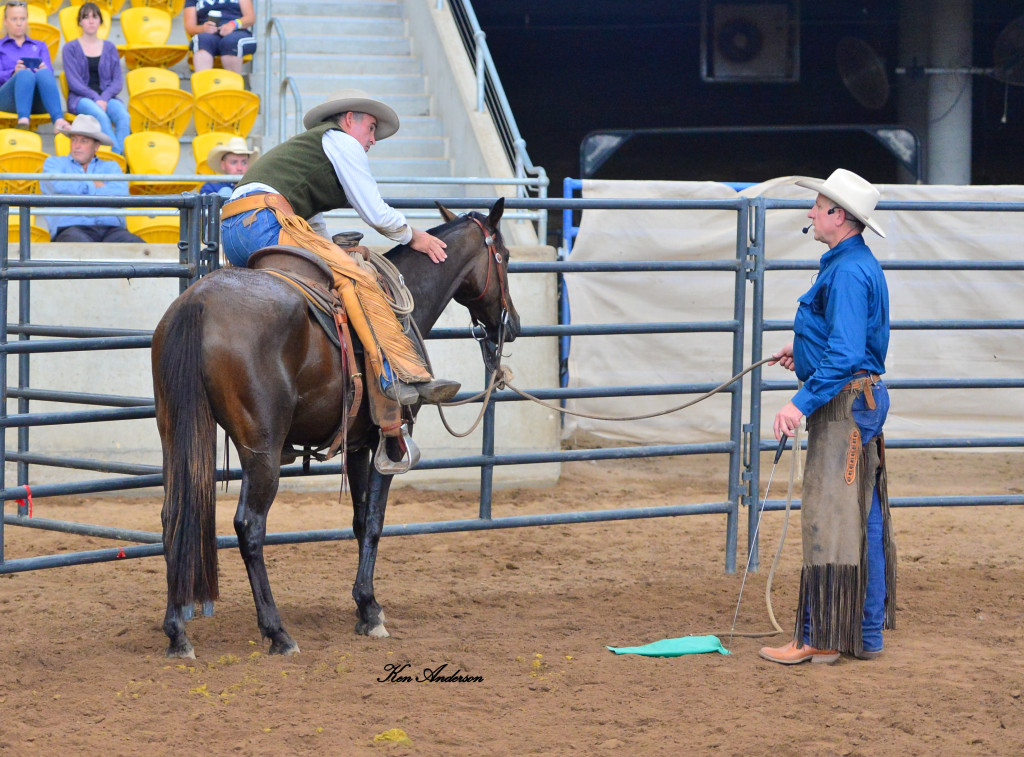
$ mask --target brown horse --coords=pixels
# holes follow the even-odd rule
[[[164,550],[167,567],[168,599],[163,628],[170,641],[167,656],[194,658],[193,648],[185,633],[185,607],[218,598],[215,516],[216,426],[223,426],[238,452],[243,473],[234,526],[254,597],[260,634],[270,640],[270,653],[294,654],[299,647],[284,629],[271,592],[263,554],[267,514],[276,495],[284,447],[320,446],[341,424],[344,392],[351,392],[350,376],[345,375],[339,352],[308,314],[306,299],[289,284],[262,271],[226,267],[196,282],[172,304],[154,332],[152,356],[157,421],[162,443],[165,496],[162,513]],[[499,198],[487,217],[475,212],[458,217],[441,207],[444,224],[430,231],[447,243],[447,261],[439,265],[405,245],[388,252],[415,299],[413,318],[421,333],[427,334],[451,298],[464,305],[485,333],[480,343],[488,370],[497,369],[501,343],[519,335],[519,320],[507,288],[508,252],[497,229],[505,203]],[[347,473],[354,507],[353,528],[359,547],[359,563],[353,591],[358,617],[356,633],[385,637],[384,614],[374,595],[373,572],[392,476],[380,474],[371,461],[380,436],[364,401],[348,428]]]

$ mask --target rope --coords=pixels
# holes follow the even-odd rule
[[[414,301],[401,273],[394,264],[383,255],[377,252],[364,247],[367,252],[367,259],[362,256],[361,251],[357,253],[348,250],[359,266],[379,276],[389,285],[383,289],[391,294],[387,297],[397,317],[401,318],[412,313],[414,306]]]
[[[769,356],[749,366],[725,382],[697,398],[683,404],[668,409],[646,414],[621,417],[614,417],[570,411],[542,400],[522,390],[507,382],[504,383],[508,388],[520,396],[552,410],[572,416],[596,420],[611,421],[631,421],[647,419],[670,414],[690,407],[720,392],[741,378],[752,370],[776,359]]]
[[[446,430],[455,437],[465,437],[474,431],[482,419],[494,387],[504,386],[522,397],[554,411],[588,419],[611,421],[631,421],[651,418],[673,413],[692,406],[720,392],[754,369],[774,360],[772,356],[754,363],[725,382],[697,398],[678,406],[650,414],[621,417],[601,416],[570,411],[542,400],[510,384],[512,373],[507,367],[501,366],[494,371],[485,390],[469,398],[456,402],[442,403],[437,406],[441,420]],[[729,637],[761,638],[774,636],[785,632],[776,619],[771,600],[771,590],[775,571],[781,556],[788,529],[796,471],[800,452],[799,426],[793,436],[793,450],[788,481],[784,521],[778,546],[766,581],[765,594],[766,609],[774,630],[768,631],[739,632],[731,628]],[[481,410],[473,424],[467,431],[460,433],[453,430],[444,415],[443,408],[464,405],[479,400],[483,398]],[[712,632],[716,635],[725,635],[725,632]]]

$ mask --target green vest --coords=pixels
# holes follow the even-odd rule
[[[340,130],[335,123],[324,122],[276,146],[261,157],[246,171],[238,186],[256,182],[263,183],[274,188],[287,199],[297,215],[308,219],[321,212],[349,206],[348,200],[335,172],[334,167],[325,153],[322,144],[323,136],[330,130]]]

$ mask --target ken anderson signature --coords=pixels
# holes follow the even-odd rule
[[[483,677],[478,675],[462,675],[460,668],[451,674],[445,675],[446,663],[439,665],[436,669],[426,668],[421,673],[414,676],[405,674],[406,670],[411,667],[410,663],[399,664],[393,663],[384,665],[385,675],[377,679],[378,682],[391,682],[406,683],[411,682],[422,683],[426,682],[465,683],[476,683],[483,682]]]

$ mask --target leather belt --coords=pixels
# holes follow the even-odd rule
[[[223,205],[220,214],[222,220],[249,211],[266,208],[273,209],[288,215],[295,215],[290,203],[280,194],[264,192],[254,192]]]
[[[861,376],[852,380],[843,387],[843,391],[862,391],[865,396],[865,402],[868,408],[874,410],[876,406],[873,394],[872,387],[882,379],[879,374],[870,373],[866,371],[859,371],[856,375]]]

